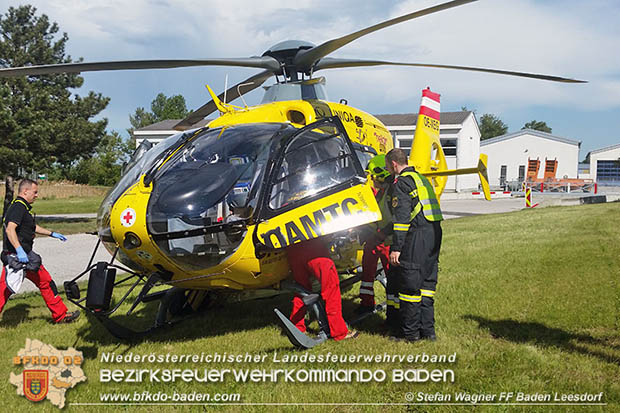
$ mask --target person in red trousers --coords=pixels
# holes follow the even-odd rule
[[[371,159],[366,168],[366,172],[372,180],[374,193],[382,215],[381,221],[366,226],[363,237],[364,247],[362,261],[362,267],[361,284],[359,292],[361,303],[356,312],[360,314],[375,311],[374,286],[378,261],[381,260],[384,271],[387,276],[389,268],[389,248],[392,231],[391,213],[385,201],[390,197],[386,196],[387,190],[392,181],[392,177],[386,168],[385,155],[378,155]],[[394,298],[390,295],[388,299],[388,306],[394,306]]]
[[[3,247],[1,258],[3,266],[0,281],[0,314],[8,298],[13,292],[9,289],[6,280],[7,271],[5,267],[11,263],[21,264],[24,268],[26,278],[30,280],[38,287],[55,323],[67,323],[76,320],[79,316],[79,311],[69,312],[58,292],[55,284],[48,272],[42,264],[32,267],[33,257],[40,258],[32,251],[35,234],[46,235],[63,241],[67,241],[63,235],[46,229],[36,225],[35,218],[31,212],[32,204],[38,196],[38,186],[36,182],[29,179],[25,179],[20,182],[18,189],[18,196],[12,203],[6,212],[3,224]]]
[[[349,330],[342,316],[342,305],[338,274],[334,263],[329,255],[329,251],[322,239],[314,239],[288,246],[286,250],[290,267],[292,271],[295,281],[308,290],[312,290],[311,277],[317,278],[321,286],[321,296],[325,303],[325,308],[331,336],[335,341],[357,337],[358,333],[354,330]],[[293,307],[290,319],[300,331],[306,332],[305,318],[306,308],[300,296],[295,295],[293,299]]]

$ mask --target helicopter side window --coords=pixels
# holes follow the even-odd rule
[[[293,138],[286,148],[270,193],[268,205],[273,211],[282,208],[298,203],[302,200],[328,190],[348,180],[357,175],[351,161],[352,153],[344,137],[332,127],[318,129],[311,129]]]
[[[153,176],[153,187],[147,212],[148,229],[163,252],[181,268],[190,271],[208,268],[221,262],[239,246],[245,230],[243,225],[233,227],[225,225],[250,218],[255,210],[264,172],[274,137],[285,128],[294,128],[284,124],[254,124],[207,130],[186,143],[167,160]]]
[[[355,153],[361,165],[365,170],[369,162],[373,157],[377,155],[376,151],[373,147],[359,144],[358,142],[353,144],[355,151]]]

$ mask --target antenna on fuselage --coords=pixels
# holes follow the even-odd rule
[[[246,82],[248,83],[244,83],[237,85],[237,91],[239,96],[242,100],[244,104],[244,107],[247,108],[248,106],[243,96],[243,94],[241,94],[240,89],[243,86],[247,86],[252,85],[256,82]]]

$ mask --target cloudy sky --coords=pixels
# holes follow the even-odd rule
[[[564,84],[494,75],[436,69],[402,68],[367,68],[326,70],[318,73],[326,77],[330,100],[348,99],[349,104],[374,114],[417,112],[421,90],[428,86],[442,95],[442,111],[453,111],[465,106],[480,115],[490,113],[497,114],[514,132],[533,119],[546,121],[556,135],[581,141],[581,159],[591,150],[620,143],[620,2],[612,0],[481,0],[476,2],[403,23],[366,36],[335,52],[332,57],[355,58],[476,66],[550,74],[587,80],[588,84]],[[420,0],[394,1],[324,0],[299,2],[289,9],[282,0],[243,1],[177,0],[32,0],[24,2],[0,0],[2,15],[11,6],[31,4],[57,24],[70,37],[66,52],[74,59],[82,57],[87,61],[172,58],[244,57],[260,55],[271,46],[283,40],[298,39],[318,44],[390,18],[437,4],[442,1]],[[158,93],[183,95],[192,110],[209,100],[205,83],[220,93],[227,77],[230,85],[258,72],[252,69],[211,67],[158,70],[84,73],[85,85],[76,92],[82,95],[93,89],[112,99],[102,116],[109,118],[109,129],[124,132],[130,126],[128,117],[138,106],[147,108]],[[246,96],[248,104],[257,104],[263,94],[258,90]]]

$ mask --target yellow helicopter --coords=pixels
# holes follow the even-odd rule
[[[212,100],[175,125],[180,132],[151,148],[146,141],[135,152],[121,179],[102,202],[97,219],[99,240],[112,255],[111,262],[89,263],[86,270],[64,285],[68,299],[96,316],[116,337],[127,337],[141,333],[120,325],[110,318],[138,285],[143,287],[126,314],[130,314],[138,304],[161,299],[154,327],[167,326],[174,308],[197,308],[207,298],[231,302],[272,296],[293,291],[312,296],[287,280],[289,270],[284,246],[328,235],[345,241],[334,245],[335,260],[342,275],[351,274],[341,285],[355,283],[361,246],[352,239],[351,230],[382,218],[363,167],[374,155],[388,152],[393,146],[391,133],[377,118],[345,104],[326,101],[325,78],[313,76],[319,70],[339,68],[388,65],[458,69],[565,82],[582,82],[561,77],[483,68],[431,64],[331,58],[326,55],[367,34],[409,20],[475,1],[456,0],[394,18],[319,45],[291,40],[275,44],[260,57],[232,59],[162,60],[58,64],[1,69],[0,76],[43,75],[55,73],[222,65],[259,68],[264,70],[217,96],[207,85]],[[473,168],[448,170],[439,138],[439,94],[424,90],[410,161],[420,172],[432,178],[437,194],[441,195],[448,175],[478,173],[485,193],[489,197],[485,155]],[[223,101],[225,95],[230,101],[260,86],[273,75],[278,83],[267,87],[262,103],[252,107],[237,107]],[[327,336],[313,341],[302,336],[278,311],[278,315],[294,344],[311,348]],[[114,287],[133,279],[133,284],[120,300],[111,305]],[[221,116],[204,127],[192,130],[192,125],[219,109]],[[77,280],[90,272],[87,296],[81,299]],[[129,277],[116,281],[116,269],[128,272]],[[151,292],[154,286],[169,285],[169,289]],[[310,298],[307,305],[317,305]]]

